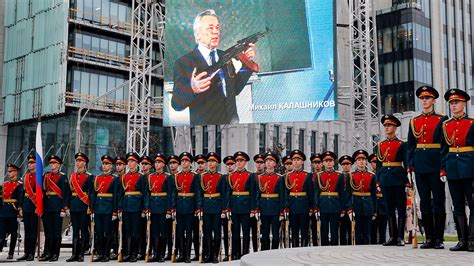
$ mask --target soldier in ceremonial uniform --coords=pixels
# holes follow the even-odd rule
[[[252,238],[252,243],[253,251],[256,252],[258,251],[258,240],[260,236],[259,237],[257,231],[258,222],[256,218],[256,216],[255,216],[250,219],[251,232]],[[254,163],[256,168],[255,177],[257,182],[258,175],[262,174],[265,170],[265,166],[264,157],[262,154],[256,154],[253,158]]]
[[[330,151],[326,151],[321,155],[323,162],[324,168],[323,172],[318,173],[317,181],[315,185],[314,205],[316,218],[321,220],[321,246],[325,246],[330,245],[334,246],[338,245],[339,239],[338,233],[340,217],[344,216],[347,209],[344,204],[346,198],[343,181],[344,176],[341,172],[334,170],[335,160],[337,160],[337,155]],[[329,231],[332,239],[329,242]]]
[[[167,158],[162,154],[159,153],[153,156],[155,172],[148,177],[148,188],[150,192],[150,201],[149,205],[151,214],[151,231],[153,247],[153,256],[150,262],[164,262],[164,259],[168,233],[167,220],[171,218],[171,214],[174,203],[173,186],[174,186],[173,177],[168,173],[163,172],[167,162]]]
[[[44,252],[38,261],[57,261],[59,257],[61,243],[62,225],[63,218],[70,213],[69,212],[68,205],[71,194],[70,187],[67,176],[62,172],[60,172],[60,167],[63,162],[59,156],[55,155],[51,155],[48,159],[51,172],[45,173],[43,178],[44,198],[43,197],[44,205],[43,224],[45,235],[45,243]]]
[[[272,152],[267,152],[264,157],[265,159],[265,171],[257,176],[258,194],[258,203],[257,201],[258,208],[261,213],[262,226],[261,250],[278,249],[279,245],[279,238],[280,221],[282,221],[284,217],[285,199],[285,185],[284,177],[275,172],[275,166],[279,163],[279,159],[278,155]],[[272,239],[270,243],[270,230],[272,233]]]
[[[172,235],[173,219],[167,219],[168,228],[167,231],[167,241],[168,253],[165,259],[166,260],[171,260],[171,258],[173,251],[171,250],[173,245],[173,241],[177,242],[177,235],[175,235],[175,239],[173,239]],[[179,161],[179,156],[175,155],[171,155],[168,159],[168,165],[170,172],[171,175],[174,175],[178,173]],[[177,253],[176,249],[175,248],[175,253]]]
[[[194,261],[198,261],[199,259],[199,254],[200,250],[199,248],[200,244],[199,233],[199,220],[197,216],[194,218],[193,229],[193,245],[195,253],[195,256],[190,260]],[[199,175],[207,171],[207,160],[206,156],[202,154],[199,154],[193,157],[196,162],[197,166],[195,172],[195,173]],[[205,250],[206,246],[206,245],[202,246]]]
[[[191,171],[190,167],[194,157],[189,152],[184,152],[179,155],[181,170],[179,173],[174,175],[174,180],[173,180],[176,191],[175,203],[176,209],[177,226],[176,230],[177,240],[176,246],[177,245],[179,252],[179,256],[175,262],[182,262],[191,263],[191,248],[192,240],[193,222],[194,215],[200,215],[197,211],[197,203],[196,194],[199,180],[197,175]]]
[[[349,175],[349,184],[352,197],[352,207],[348,212],[349,216],[352,212],[352,220],[355,215],[355,239],[357,245],[368,245],[370,240],[370,229],[371,221],[376,218],[376,179],[374,173],[367,171],[367,160],[369,156],[367,152],[363,150],[359,150],[354,153],[352,157],[356,164],[356,170]]]
[[[344,155],[339,158],[339,163],[342,167],[343,179],[343,191],[350,193],[350,188],[349,184],[351,169],[355,159],[348,155]],[[347,212],[340,220],[340,245],[352,245],[351,230],[351,220]]]
[[[313,188],[316,184],[317,180],[317,174],[322,171],[323,171],[323,164],[321,158],[321,154],[317,153],[319,154],[312,154],[310,158],[312,169],[313,170],[312,174]],[[311,235],[312,241],[312,245],[314,246],[318,246],[317,225],[316,215],[311,215],[310,220]]]
[[[291,232],[292,247],[298,247],[300,246],[305,247],[309,245],[309,218],[312,214],[313,210],[313,196],[314,194],[311,174],[303,170],[304,161],[306,160],[305,154],[299,150],[293,150],[290,154],[290,158],[293,164],[293,168],[291,172],[287,172],[285,176],[285,183],[287,203],[286,202],[287,211],[289,211],[289,220]],[[301,246],[300,243],[300,232],[301,234]]]
[[[147,181],[145,176],[141,175],[138,168],[138,164],[140,157],[135,152],[129,152],[126,156],[129,172],[122,176],[119,186],[119,190],[118,215],[119,219],[123,219],[123,223],[125,235],[124,240],[124,245],[129,253],[122,259],[124,261],[137,262],[138,246],[141,237],[141,218],[148,215],[148,202]]]
[[[89,242],[89,223],[90,217],[89,212],[90,200],[89,195],[93,188],[93,177],[91,173],[86,172],[86,165],[88,164],[89,160],[86,154],[80,152],[75,154],[75,166],[77,171],[72,174],[70,178],[71,198],[69,204],[69,206],[73,231],[73,247],[72,256],[65,261],[70,262],[77,261],[82,262],[84,259],[84,252]]]
[[[224,212],[225,213],[221,216],[222,220],[222,224],[224,248],[224,253],[225,255],[223,261],[228,261],[229,259],[229,241],[228,228],[229,216]],[[223,160],[224,164],[225,164],[227,173],[223,176],[224,180],[228,180],[228,175],[233,172],[234,172],[236,167],[235,164],[235,159],[231,154],[230,156],[226,156]]]
[[[117,260],[118,252],[118,240],[119,242],[118,233],[118,219],[114,219],[112,223],[112,233],[111,231],[112,239],[112,248],[113,252],[110,256],[110,260]],[[125,158],[121,156],[117,156],[114,160],[115,168],[118,181],[117,180],[118,185],[117,189],[121,188],[120,187],[120,181],[125,173],[126,158]],[[119,192],[117,192],[117,197],[120,197]]]
[[[379,183],[376,177],[376,194],[377,198],[376,203],[376,217],[371,223],[371,231],[370,244],[382,244],[386,242],[387,220],[387,213],[385,200]],[[376,169],[377,159],[376,154],[371,154],[368,160],[370,163],[373,173],[376,173],[377,167]]]
[[[289,173],[293,171],[293,162],[290,155],[287,155],[283,157],[282,160],[283,163],[285,168],[285,173]]]
[[[447,180],[454,208],[453,213],[458,236],[458,244],[450,249],[452,251],[474,251],[474,200],[473,193],[474,171],[473,163],[474,161],[474,118],[467,116],[465,110],[467,103],[471,97],[464,91],[457,89],[449,89],[444,96],[445,100],[448,101],[452,117],[443,123],[443,138],[441,152],[441,170],[440,175],[443,182]],[[466,203],[470,210],[469,225],[467,225],[466,208]]]
[[[140,241],[138,244],[138,254],[137,259],[140,260],[144,260],[145,258],[147,241],[146,236],[147,219],[151,218],[145,215],[145,217],[142,216],[141,223]],[[142,175],[144,175],[144,176],[147,181],[150,174],[151,174],[151,170],[153,161],[151,157],[145,155],[140,158],[140,167]]]
[[[411,119],[410,124],[407,143],[408,157],[407,161],[408,165],[407,170],[411,178],[411,173],[414,172],[416,179],[416,188],[420,198],[420,208],[424,227],[426,234],[426,242],[419,247],[423,249],[428,248],[444,249],[443,239],[446,216],[445,201],[445,185],[440,179],[439,174],[441,166],[440,150],[443,137],[442,128],[442,124],[448,117],[434,111],[434,105],[436,100],[439,96],[438,92],[432,87],[424,86],[417,89],[416,94],[423,108],[422,113]]]
[[[382,245],[386,246],[404,246],[404,236],[406,220],[406,192],[410,185],[404,166],[406,163],[406,143],[400,140],[396,136],[396,130],[401,124],[399,120],[393,115],[384,115],[381,120],[384,127],[384,131],[387,137],[386,139],[378,143],[376,147],[377,155],[377,168],[376,179],[380,184],[387,206],[389,229],[390,239]],[[398,218],[398,222],[395,212],[397,210]]]
[[[221,159],[219,155],[213,152],[207,153],[207,162],[209,169],[208,171],[199,175],[199,187],[198,206],[199,210],[203,212],[204,239],[202,244],[204,245],[203,250],[207,252],[203,254],[205,263],[207,262],[218,263],[221,239],[221,216],[226,206],[226,185],[227,181],[223,175],[217,171],[217,167],[221,163]]]
[[[97,257],[92,261],[97,262],[108,262],[110,259],[110,250],[111,246],[113,221],[117,220],[118,216],[117,212],[118,202],[119,179],[116,175],[112,175],[112,171],[114,159],[107,155],[101,156],[102,168],[102,174],[93,178],[93,189],[90,194],[91,205],[90,206],[92,219],[95,223],[95,232],[97,252]]]
[[[22,206],[23,214],[24,228],[25,232],[24,237],[25,241],[24,246],[24,255],[16,260],[19,261],[33,261],[35,256],[35,249],[37,240],[38,226],[38,216],[36,212],[36,158],[35,154],[30,154],[27,159],[28,161],[28,171],[24,178],[24,193]]]
[[[228,185],[227,189],[229,202],[227,212],[231,214],[232,224],[232,260],[240,259],[242,256],[249,253],[250,237],[250,218],[257,215],[255,206],[256,188],[255,175],[245,169],[250,158],[245,152],[239,151],[234,154],[237,167],[235,171],[229,174],[227,181]],[[242,228],[243,242],[241,245],[240,234]]]
[[[18,219],[22,219],[23,184],[18,180],[18,176],[20,169],[16,164],[7,164],[7,171],[9,180],[4,182],[2,191],[3,201],[0,207],[0,252],[1,252],[6,241],[6,236],[8,232],[10,235],[10,245],[7,259],[13,259],[13,255],[17,241]]]

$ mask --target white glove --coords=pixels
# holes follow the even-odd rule
[[[118,216],[117,215],[113,215],[112,217],[112,221],[114,221],[118,219]]]
[[[221,219],[225,219],[227,217],[225,212],[221,212]]]
[[[69,217],[70,217],[70,211],[71,210],[67,209],[65,211],[66,216]]]
[[[176,213],[174,210],[171,214],[171,218],[174,220],[176,220]]]
[[[66,212],[65,211],[61,211],[60,214],[61,219],[62,218],[66,217]]]
[[[320,213],[321,212],[317,211],[315,213],[316,220],[318,220],[319,222],[320,218]]]
[[[260,214],[258,211],[256,214],[255,212],[255,217],[257,221],[260,221]]]
[[[340,214],[340,218],[342,218],[346,215],[343,213],[342,213]]]
[[[446,183],[447,181],[447,177],[445,176],[441,176],[440,179],[443,183]]]
[[[146,219],[147,221],[150,220],[151,214],[152,213],[148,212],[146,214]]]
[[[227,219],[230,220],[231,220],[231,215],[232,215],[231,211],[229,211],[225,214],[227,215]]]
[[[90,216],[92,222],[93,222],[95,217],[94,213],[93,212]]]
[[[202,211],[198,210],[196,213],[196,218],[197,216],[198,220],[202,220],[203,215]]]
[[[255,217],[255,213],[251,212],[250,214],[250,218],[251,218]]]
[[[18,213],[19,216],[23,217],[23,212],[21,208]]]
[[[412,190],[410,187],[405,187],[405,192],[408,193]]]
[[[348,216],[351,222],[352,221],[353,221],[355,217],[355,213],[353,212],[351,213],[349,213]]]
[[[121,222],[122,220],[122,212],[118,212],[118,218]]]
[[[410,172],[407,173],[407,178],[410,184],[412,184],[412,173]]]
[[[377,216],[375,213],[372,217],[372,220],[374,220],[378,217]]]

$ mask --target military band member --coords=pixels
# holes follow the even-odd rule
[[[112,223],[112,233],[111,231],[112,239],[112,251],[113,251],[110,256],[110,260],[117,260],[118,254],[118,240],[119,242],[118,233],[118,225],[119,219],[115,219]],[[125,158],[121,156],[118,156],[114,159],[113,163],[115,164],[115,168],[118,181],[117,180],[118,185],[117,185],[119,190],[120,186],[120,180],[122,180],[122,176],[125,174],[126,166],[125,168],[126,162],[126,158]],[[120,198],[119,192],[117,192],[117,197]],[[125,253],[128,252],[127,250]]]
[[[167,229],[167,242],[168,252],[166,257],[165,260],[171,260],[172,255],[173,251],[171,250],[173,245],[173,241],[177,242],[177,236],[175,233],[175,239],[173,239],[172,235],[173,219],[167,219],[168,228]],[[179,161],[179,156],[175,155],[171,155],[168,159],[168,164],[169,170],[171,175],[174,175],[178,173]],[[176,249],[174,253],[177,253]]]
[[[261,228],[262,235],[261,242],[261,250],[278,249],[279,245],[279,237],[280,221],[284,219],[285,197],[285,188],[284,177],[275,172],[275,167],[279,162],[279,156],[272,152],[268,152],[264,155],[265,161],[265,172],[257,175],[258,195],[258,201],[257,203],[261,216],[262,223]],[[270,243],[270,230],[272,233],[272,239]]]
[[[226,206],[226,183],[227,181],[223,175],[217,171],[217,167],[221,163],[221,159],[219,155],[211,151],[207,156],[208,171],[199,175],[199,188],[198,207],[203,213],[204,239],[202,244],[205,245],[204,262],[218,263],[221,239],[221,216]]]
[[[305,154],[299,150],[294,150],[290,153],[290,157],[293,164],[293,168],[291,172],[286,173],[285,178],[285,184],[287,201],[286,206],[289,212],[289,219],[291,231],[291,235],[292,247],[308,246],[309,242],[309,237],[308,233],[309,225],[309,218],[312,214],[313,209],[313,194],[314,194],[311,174],[303,170],[304,161],[306,160]],[[300,232],[301,234],[301,246],[300,243]]]
[[[338,162],[342,166],[343,180],[343,191],[350,193],[347,195],[350,195],[351,188],[349,183],[351,170],[354,163],[354,158],[348,155],[344,155],[339,158]],[[340,245],[352,245],[351,230],[351,220],[347,212],[340,220]]]
[[[229,220],[228,217],[230,217],[225,211],[221,217],[222,219],[222,225],[224,248],[224,255],[223,261],[228,261],[229,259],[229,247],[228,224]],[[228,175],[233,172],[234,172],[236,167],[235,163],[235,159],[231,154],[230,156],[226,156],[223,160],[227,173],[222,177],[226,180],[228,180]]]
[[[195,256],[190,260],[193,261],[198,261],[199,259],[200,252],[199,245],[200,247],[199,224],[199,220],[197,216],[194,217],[193,230],[193,245],[195,253]],[[206,155],[200,154],[197,155],[193,157],[196,162],[197,166],[195,172],[195,173],[199,175],[207,171],[207,160]],[[204,245],[203,248],[204,248],[204,252],[207,253],[206,249],[207,245]]]
[[[292,172],[294,167],[293,166],[293,162],[290,155],[287,155],[283,157],[282,160],[283,163],[285,168],[285,173],[289,173]]]
[[[400,140],[396,136],[396,130],[401,124],[399,120],[393,115],[384,115],[381,120],[387,138],[376,145],[377,157],[377,172],[376,174],[377,180],[380,184],[387,207],[389,228],[390,239],[382,245],[386,246],[404,246],[404,236],[406,220],[406,192],[410,185],[404,166],[406,163],[406,143]],[[395,212],[396,211],[398,215],[398,222]]]
[[[112,171],[114,159],[107,155],[101,156],[102,168],[102,174],[97,176],[93,177],[93,189],[90,194],[91,205],[91,218],[95,223],[95,232],[97,252],[97,257],[92,261],[97,262],[108,262],[110,259],[110,250],[111,246],[113,221],[117,220],[118,216],[117,212],[118,202],[119,178],[111,173]]]
[[[194,172],[191,171],[191,164],[193,161],[193,157],[189,152],[184,152],[179,155],[181,170],[179,173],[174,175],[174,183],[176,191],[175,206],[176,204],[177,230],[177,244],[179,252],[179,256],[175,262],[182,262],[191,263],[191,250],[194,215],[201,215],[195,211],[197,211],[197,204],[196,193],[198,186],[198,179]]]
[[[75,154],[75,166],[77,171],[72,174],[70,178],[71,197],[70,199],[69,206],[73,231],[73,249],[72,256],[65,261],[69,262],[76,261],[82,262],[84,259],[84,253],[89,242],[89,218],[90,220],[89,212],[90,200],[89,195],[93,188],[93,177],[91,173],[86,172],[86,165],[88,164],[89,160],[86,154],[80,152]]]
[[[150,201],[149,205],[151,214],[151,231],[153,247],[153,256],[149,262],[164,262],[167,239],[168,231],[167,221],[166,220],[171,218],[171,214],[174,203],[173,186],[174,186],[173,177],[168,173],[163,172],[167,162],[166,157],[162,154],[159,153],[153,156],[155,172],[148,177],[148,188],[150,192]]]
[[[347,208],[345,206],[345,197],[343,185],[344,177],[342,173],[334,169],[335,164],[335,160],[337,160],[337,155],[331,151],[327,151],[322,154],[322,159],[324,168],[323,172],[318,173],[317,182],[315,186],[314,202],[315,214],[318,220],[321,219],[321,246],[325,246],[330,245],[334,246],[338,245],[339,239],[338,233],[340,217],[344,216]],[[331,236],[331,240],[329,242],[329,232]]]
[[[28,161],[28,171],[25,176],[23,186],[24,193],[22,206],[23,214],[24,227],[25,231],[24,237],[25,241],[24,246],[24,255],[16,260],[19,261],[33,261],[35,256],[38,228],[38,216],[36,212],[36,158],[35,154],[30,154],[27,159]]]
[[[441,166],[440,149],[443,136],[442,129],[442,124],[448,117],[434,111],[435,100],[439,97],[439,93],[432,87],[424,86],[417,89],[416,94],[423,108],[422,113],[411,119],[410,124],[407,143],[408,155],[408,165],[407,170],[409,174],[415,172],[416,182],[416,188],[420,198],[420,208],[424,227],[426,234],[426,242],[419,247],[423,249],[428,248],[444,249],[443,239],[446,216],[445,201],[445,185],[440,179],[439,174]]]
[[[258,222],[256,218],[256,216],[255,216],[250,219],[251,232],[252,238],[252,243],[253,251],[256,252],[258,251],[258,243],[260,236],[259,237],[257,231]],[[256,168],[255,177],[257,183],[258,175],[262,174],[265,170],[265,166],[264,157],[262,154],[256,154],[253,158],[254,163]]]
[[[441,170],[440,175],[443,182],[447,180],[454,208],[453,213],[458,236],[458,244],[450,249],[452,251],[474,251],[474,200],[473,195],[474,169],[473,165],[474,159],[474,119],[466,115],[465,109],[470,97],[466,92],[458,89],[450,89],[445,93],[444,98],[448,102],[452,117],[443,123],[443,137],[441,153]],[[470,210],[469,225],[467,225],[466,208],[466,203]]]
[[[123,175],[120,181],[119,188],[118,217],[123,220],[124,232],[124,245],[128,253],[123,257],[123,261],[137,262],[138,246],[141,237],[141,219],[148,214],[148,204],[147,181],[144,175],[141,175],[138,168],[138,164],[140,157],[135,152],[129,152],[126,156],[129,171]]]
[[[376,177],[376,194],[377,198],[376,203],[376,217],[371,223],[371,235],[370,240],[371,244],[382,244],[386,242],[387,222],[387,212],[385,200],[379,183]],[[376,154],[370,154],[368,161],[370,162],[371,168],[373,173],[376,173],[377,168],[376,167],[377,161]]]
[[[349,184],[352,197],[352,209],[348,211],[349,216],[352,212],[352,217],[355,217],[355,239],[357,245],[368,245],[370,240],[370,229],[371,221],[376,218],[376,179],[374,173],[367,171],[367,160],[369,156],[367,152],[363,150],[359,150],[354,153],[352,157],[356,164],[356,170],[349,175]]]
[[[237,169],[232,173],[230,173],[227,180],[228,186],[227,188],[229,201],[227,213],[231,213],[232,225],[232,260],[240,259],[242,256],[249,253],[250,237],[250,218],[256,215],[255,208],[256,184],[254,175],[245,169],[250,158],[245,152],[239,151],[234,154]],[[242,228],[243,242],[243,246],[241,243],[240,234]]]
[[[22,218],[23,184],[18,180],[20,168],[14,164],[7,164],[7,172],[9,180],[4,182],[2,190],[3,201],[0,207],[0,252],[1,252],[6,242],[6,236],[8,232],[10,235],[10,245],[7,259],[13,259],[13,255],[17,240],[18,220]]]
[[[321,154],[317,153],[319,154],[312,154],[310,158],[312,169],[312,174],[313,188],[316,184],[317,180],[317,173],[323,171],[323,164],[321,158]],[[311,233],[312,243],[313,246],[318,246],[317,223],[316,217],[315,215],[311,215],[310,220]]]

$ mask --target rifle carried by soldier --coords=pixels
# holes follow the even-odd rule
[[[416,203],[416,193],[415,176],[415,172],[410,172],[408,177],[413,190],[412,210],[413,212],[413,220],[412,239],[412,246],[414,249],[418,248],[417,231],[418,221]],[[404,229],[400,229],[398,230],[402,230]]]
[[[151,234],[150,230],[151,224],[150,213],[147,213],[146,216],[147,221],[146,226],[146,239],[145,262],[148,262],[149,258],[151,239]]]
[[[175,218],[171,218],[173,219],[172,224],[172,232],[171,236],[172,240],[172,246],[171,253],[172,251],[171,259],[171,263],[174,263],[176,255],[176,224],[176,220]]]
[[[123,224],[122,218],[123,217],[119,216],[118,234],[119,237],[118,242],[118,262],[122,262],[123,258],[123,247],[122,242],[123,244],[123,239],[122,222]]]
[[[94,215],[92,212],[91,217],[91,230],[90,234],[91,240],[91,249],[90,262],[93,262],[95,251],[95,224]]]

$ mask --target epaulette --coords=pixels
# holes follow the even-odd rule
[[[170,174],[171,173],[165,172],[163,172],[164,175],[169,176]]]
[[[375,175],[375,173],[371,171],[366,171],[369,173],[373,175]]]
[[[65,173],[63,172],[59,172],[60,175],[65,175]]]
[[[86,172],[86,176],[87,175],[91,176],[92,174],[90,172]]]
[[[446,116],[446,114],[439,112],[435,112],[436,115],[442,116]]]

